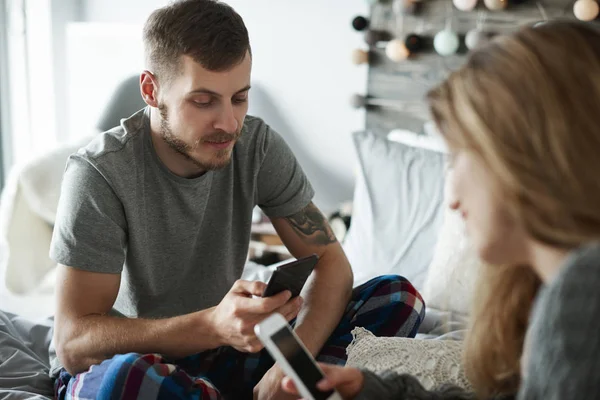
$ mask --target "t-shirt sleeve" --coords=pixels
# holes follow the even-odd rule
[[[122,204],[118,197],[102,174],[86,159],[78,155],[74,155],[69,158],[63,178],[60,197],[50,251],[50,258],[58,263],[87,271],[109,273],[121,273],[124,264],[127,237],[126,232],[126,221]]]
[[[314,191],[297,160],[289,147],[282,137],[267,125],[262,149],[263,157],[257,179],[257,205],[271,218],[290,216],[300,211],[310,203],[314,195]]]
[[[598,289],[600,282],[600,250],[580,251],[572,265],[568,266],[565,272],[558,275],[555,282],[546,289],[536,308],[532,325],[532,338],[525,370],[525,377],[518,396],[519,400],[600,399],[600,381],[597,374],[600,369],[600,293]]]

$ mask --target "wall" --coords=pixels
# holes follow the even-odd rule
[[[372,48],[371,53],[372,62],[368,75],[368,94],[374,98],[390,100],[395,103],[396,108],[372,108],[367,112],[366,123],[367,129],[374,132],[384,134],[397,127],[413,131],[425,133],[423,127],[430,118],[425,98],[427,91],[443,80],[451,72],[459,68],[467,60],[468,50],[464,42],[465,33],[478,26],[478,19],[482,14],[486,20],[480,28],[484,31],[497,35],[510,33],[525,25],[531,25],[544,20],[544,15],[549,19],[572,18],[572,0],[544,0],[542,10],[540,2],[526,1],[519,5],[511,3],[506,10],[493,12],[488,10],[481,0],[473,11],[460,11],[455,8],[449,13],[449,0],[429,0],[424,2],[421,12],[415,16],[406,15],[401,22],[402,31],[398,32],[391,3],[373,6],[370,12],[373,20],[373,15],[379,15],[378,22],[373,28],[387,31],[395,37],[403,38],[410,33],[419,33],[427,44],[426,50],[415,54],[408,59],[398,63],[390,60],[385,54],[385,46]],[[449,19],[452,28],[461,38],[461,46],[456,54],[449,56],[442,56],[434,52],[432,44],[434,36],[445,27]]]
[[[250,34],[254,54],[253,77],[250,112],[262,117],[284,136],[296,154],[317,192],[316,203],[327,212],[331,211],[342,201],[351,199],[354,179],[355,157],[350,133],[364,128],[364,111],[351,109],[348,98],[355,92],[365,93],[367,66],[353,66],[350,55],[353,49],[363,45],[362,36],[352,30],[350,23],[354,15],[368,13],[367,3],[363,0],[304,0],[228,0],[245,19]],[[163,0],[128,0],[125,8],[121,0],[81,0],[82,21],[91,22],[109,22],[142,24],[152,10],[167,3]]]
[[[81,5],[79,0],[52,0],[51,5],[52,31],[52,53],[55,108],[56,126],[56,135],[58,140],[61,141],[67,137],[68,127],[68,117],[66,104],[68,103],[67,90],[67,77],[66,28],[69,23],[81,19]]]

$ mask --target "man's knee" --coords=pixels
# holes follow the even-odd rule
[[[125,393],[124,390],[137,389],[132,387],[142,385],[146,374],[155,366],[162,363],[162,359],[159,355],[153,354],[128,353],[116,355],[110,359],[105,360],[101,363],[93,366],[86,372],[77,375],[70,380],[68,393],[78,393],[78,398],[110,398],[121,393]]]
[[[425,304],[421,295],[411,282],[402,276],[394,275],[385,275],[373,279],[358,288],[355,295],[356,309],[355,320],[365,320],[367,329],[368,328],[379,336],[397,336],[414,337],[425,316]]]
[[[185,398],[216,399],[220,398],[220,394],[211,382],[204,378],[189,376],[186,371],[175,365],[167,363],[163,357],[157,354],[128,353],[119,355],[94,366],[88,371],[70,379],[68,393],[78,393],[77,398],[122,398],[123,393],[135,393],[134,398],[160,399]]]
[[[71,379],[70,386],[75,386],[68,391],[71,392],[78,392],[80,398],[112,398],[114,394],[123,393],[124,388],[132,383],[132,377],[143,377],[149,366],[159,361],[154,355],[148,354],[129,353],[116,355],[110,359],[105,360],[101,363],[93,366],[85,373],[79,374]]]
[[[424,302],[422,296],[409,280],[402,276],[398,275],[383,275],[372,279],[364,284],[355,289],[356,295],[364,300],[374,297],[388,297],[390,302],[416,302],[415,306],[423,305],[424,308]]]

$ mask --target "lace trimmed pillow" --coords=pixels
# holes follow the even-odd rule
[[[400,374],[409,374],[417,378],[426,389],[430,390],[443,384],[452,384],[467,390],[473,390],[465,375],[462,360],[463,343],[460,341],[431,339],[427,340],[393,337],[377,337],[364,328],[355,328],[352,332],[354,339],[347,349],[348,358],[347,366],[363,368],[377,373],[388,370],[392,370]]]

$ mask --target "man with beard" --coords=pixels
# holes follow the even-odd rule
[[[322,214],[311,201],[314,192],[286,143],[261,119],[246,115],[251,79],[252,54],[245,24],[233,8],[215,0],[180,0],[154,12],[144,26],[144,40],[147,69],[140,76],[141,95],[148,106],[101,135],[68,159],[50,255],[59,265],[57,314],[50,357],[57,398],[191,398],[283,398],[280,384],[283,377],[254,334],[253,326],[270,314],[278,311],[294,324],[295,330],[315,357],[339,364],[345,363],[345,351],[353,326],[366,326],[379,335],[414,335],[425,311],[419,293],[402,277],[380,277],[352,291],[353,277],[349,263]],[[266,284],[240,280],[248,252],[252,212],[257,204],[268,215],[285,245],[296,258],[315,253],[320,259],[301,297],[291,299],[288,290],[268,298],[259,298]]]

